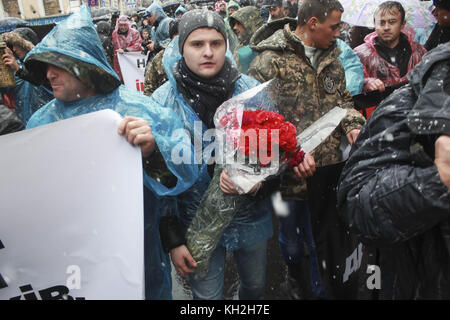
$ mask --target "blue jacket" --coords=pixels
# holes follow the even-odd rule
[[[271,217],[269,199],[261,201],[255,201],[249,200],[244,210],[238,213],[225,231],[220,243],[230,251],[246,247],[252,246],[272,236],[272,222]],[[190,132],[191,137],[194,137],[194,121],[200,121],[197,115],[194,111],[186,102],[182,94],[177,91],[177,85],[173,74],[172,69],[175,64],[181,57],[178,48],[178,40],[176,37],[168,46],[165,51],[163,58],[163,64],[168,80],[168,81],[155,91],[151,97],[152,105],[170,108],[175,111],[185,124],[185,129]],[[188,190],[177,196],[178,206],[184,210],[178,215],[186,230],[192,219],[210,181],[210,178],[207,171],[207,165],[204,163],[199,166],[200,176],[196,183]],[[245,75],[241,75],[237,81],[234,96],[260,84],[257,81]],[[207,146],[209,142],[203,142],[203,151]],[[231,54],[227,51],[227,57],[232,60]],[[207,128],[203,124],[203,133]]]

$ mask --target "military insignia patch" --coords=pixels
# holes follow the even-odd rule
[[[335,87],[335,83],[333,78],[330,74],[326,74],[325,78],[324,79],[324,88],[326,92],[330,94],[334,94],[336,90]]]

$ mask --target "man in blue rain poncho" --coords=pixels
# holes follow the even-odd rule
[[[39,78],[42,83],[49,82],[54,92],[55,98],[33,115],[27,125],[27,129],[68,118],[104,109],[112,109],[126,118],[119,124],[118,132],[124,135],[131,144],[140,146],[144,160],[146,161],[156,148],[164,160],[167,167],[176,180],[172,188],[166,188],[157,181],[158,177],[152,175],[147,169],[144,162],[144,218],[145,283],[147,299],[171,299],[170,263],[167,256],[162,249],[158,230],[160,206],[162,202],[161,197],[175,195],[189,188],[198,177],[198,168],[192,165],[184,164],[175,165],[170,160],[171,149],[176,145],[183,145],[183,139],[172,138],[172,132],[184,126],[179,118],[172,110],[156,105],[149,108],[150,99],[136,91],[127,88],[120,84],[119,78],[106,61],[105,54],[86,6],[82,6],[79,12],[72,15],[58,25],[27,55],[25,62],[27,69]]]
[[[231,54],[226,52],[226,32],[223,20],[217,13],[204,10],[193,10],[185,13],[179,23],[179,35],[168,46],[163,57],[163,65],[169,80],[154,92],[151,97],[151,105],[172,108],[183,119],[185,126],[193,139],[202,139],[204,131],[214,128],[213,118],[216,110],[222,103],[232,97],[258,85],[257,81],[239,73],[232,61]],[[247,198],[242,210],[235,216],[225,231],[209,262],[209,271],[205,278],[194,273],[196,264],[186,244],[185,233],[191,222],[211,180],[208,170],[212,168],[203,162],[198,166],[202,174],[192,187],[178,196],[175,202],[177,207],[175,211],[168,210],[167,214],[161,219],[160,231],[164,248],[171,254],[172,261],[177,271],[182,274],[188,274],[194,299],[222,299],[225,257],[227,251],[233,251],[240,279],[239,299],[257,299],[261,298],[265,283],[267,241],[272,235],[272,223],[269,203],[265,193],[268,189],[264,188],[254,195],[241,195]],[[233,187],[228,188],[223,185],[232,182],[224,175],[220,175],[221,193],[238,193]],[[206,137],[203,141],[203,151],[211,142]],[[219,184],[218,175],[214,175],[213,183]],[[216,163],[215,170],[222,173],[220,165]],[[195,129],[196,121],[202,130]]]
[[[26,55],[39,41],[35,32],[29,28],[18,28],[13,31],[3,34],[2,37],[7,44],[12,50],[8,50],[2,57],[3,63],[14,71],[16,87],[2,88],[1,93],[12,93],[14,98],[15,106],[15,112],[25,126],[34,112],[53,99],[53,93],[47,88],[40,85],[36,85],[33,78],[29,75],[23,65],[23,61]]]

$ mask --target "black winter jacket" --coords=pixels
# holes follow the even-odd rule
[[[450,133],[450,43],[440,46],[425,55],[422,60],[409,75],[409,84],[397,90],[380,104],[371,116],[360,134],[353,148],[352,153],[341,175],[338,191],[338,206],[341,215],[348,225],[359,237],[364,244],[378,249],[381,278],[380,299],[450,299],[450,189],[444,185],[434,164],[434,141],[440,135]]]

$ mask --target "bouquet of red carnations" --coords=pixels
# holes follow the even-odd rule
[[[276,112],[261,109],[253,110],[242,110],[241,121],[238,121],[239,109],[233,108],[225,113],[227,114],[220,116],[219,124],[215,127],[224,131],[226,138],[226,164],[230,178],[235,185],[239,193],[246,193],[255,185],[271,176],[278,174],[285,166],[292,167],[296,166],[301,163],[305,154],[301,147],[297,137],[297,130],[293,124],[285,120],[284,116]]]
[[[289,166],[296,166],[303,161],[305,151],[310,153],[313,149],[302,150],[300,143],[304,142],[310,147],[309,141],[314,141],[312,145],[316,145],[325,139],[335,128],[342,118],[335,116],[333,121],[324,121],[328,133],[324,133],[323,126],[305,130],[305,134],[298,135],[296,128],[293,124],[285,120],[284,116],[277,113],[270,97],[274,92],[273,82],[269,81],[245,92],[225,102],[217,109],[214,118],[216,128],[215,141],[217,148],[215,156],[215,169],[213,177],[203,197],[195,215],[186,233],[187,246],[192,256],[197,263],[196,273],[201,276],[206,275],[208,270],[209,258],[216,247],[225,229],[230,223],[237,212],[250,200],[242,195],[250,192],[254,186],[266,180],[279,174]],[[220,188],[220,174],[225,167],[228,171],[228,175],[239,194],[225,194]]]

